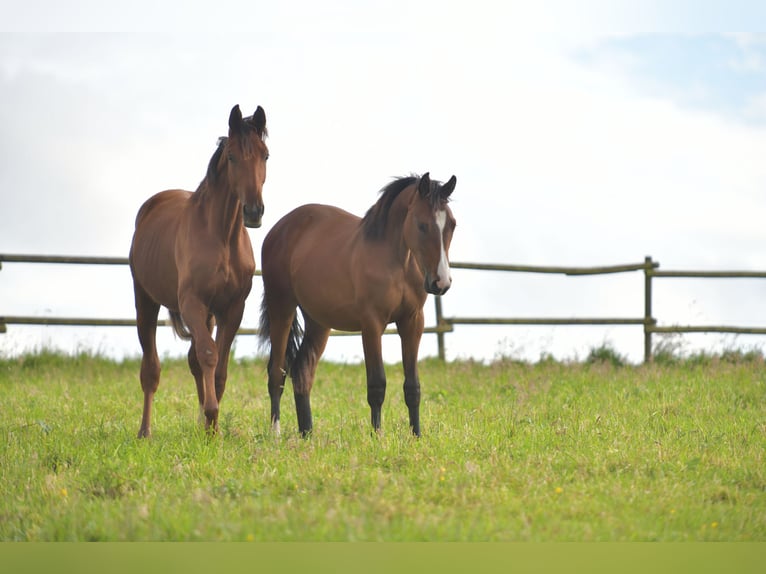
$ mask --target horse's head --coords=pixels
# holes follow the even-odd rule
[[[243,119],[239,106],[237,105],[232,108],[229,120],[229,136],[226,143],[227,149],[224,150],[226,154],[228,180],[243,208],[244,225],[248,227],[260,227],[264,210],[262,190],[266,175],[266,165],[269,153],[264,140],[267,134],[265,112],[259,105],[252,117]]]
[[[404,235],[407,246],[414,255],[419,266],[424,275],[424,288],[429,293],[442,295],[451,287],[451,280],[448,253],[456,222],[448,205],[448,200],[456,185],[456,178],[454,174],[446,184],[430,180],[429,173],[425,173],[417,183],[417,190],[411,201],[404,225]]]

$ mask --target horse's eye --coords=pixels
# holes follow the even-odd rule
[[[227,157],[228,161],[233,162],[235,161],[235,157],[234,154],[230,153],[228,153]]]
[[[421,233],[427,233],[428,231],[428,224],[420,222],[419,224],[418,222],[418,228]]]
[[[264,154],[264,161],[268,161],[268,160],[270,156],[270,155],[268,152]]]

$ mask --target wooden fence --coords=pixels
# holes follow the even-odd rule
[[[425,332],[437,335],[439,358],[445,360],[445,335],[453,331],[456,325],[538,325],[561,326],[588,325],[629,325],[642,326],[644,338],[644,362],[652,360],[652,333],[721,333],[766,335],[766,328],[756,328],[721,325],[672,325],[660,326],[652,313],[652,287],[654,278],[749,278],[766,279],[766,272],[756,271],[673,271],[659,270],[660,264],[647,256],[642,263],[595,267],[565,267],[452,262],[451,268],[487,272],[504,272],[550,274],[559,274],[572,277],[637,272],[642,272],[644,276],[644,313],[642,317],[511,317],[507,318],[483,317],[444,316],[440,297],[434,297],[436,325],[426,327]],[[135,319],[116,319],[64,317],[18,316],[0,315],[0,333],[6,332],[8,325],[109,326],[135,326]],[[127,257],[58,256],[0,254],[0,270],[3,262],[14,263],[108,265],[128,265]],[[258,334],[257,328],[241,327],[238,334]],[[332,335],[353,335],[358,334],[333,330]],[[385,334],[395,333],[395,329],[388,329]],[[160,325],[169,325],[169,321],[160,321]]]
[[[572,276],[600,275],[641,271],[644,276],[644,315],[640,317],[630,317],[616,318],[611,317],[567,318],[540,317],[517,318],[455,317],[445,318],[438,314],[438,318],[451,327],[461,324],[470,325],[639,325],[643,326],[644,342],[644,361],[649,362],[652,358],[652,333],[722,333],[766,335],[766,328],[755,328],[720,325],[672,325],[660,326],[652,312],[652,287],[654,278],[753,278],[766,279],[766,272],[754,271],[672,271],[659,270],[660,264],[647,255],[643,263],[596,267],[558,267],[461,263],[452,263],[451,268],[473,270],[557,274]],[[442,339],[439,343],[440,357],[444,358],[444,345]]]

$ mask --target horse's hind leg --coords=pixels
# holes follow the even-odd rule
[[[276,435],[280,433],[280,404],[288,368],[286,355],[291,333],[291,326],[295,317],[295,307],[290,310],[284,309],[278,312],[275,304],[268,307],[269,319],[270,354],[268,365],[268,389],[271,406],[271,413],[270,417],[272,429]]]
[[[158,387],[161,369],[156,347],[156,337],[157,319],[160,307],[139,285],[134,283],[135,301],[138,335],[143,354],[140,373],[140,380],[144,395],[143,411],[141,424],[138,434],[139,438],[149,437],[151,433],[151,412],[154,395]]]
[[[321,325],[304,313],[305,334],[297,355],[292,371],[292,379],[299,431],[303,437],[309,436],[313,428],[313,423],[310,404],[310,395],[313,385],[318,362],[326,346],[331,330]]]

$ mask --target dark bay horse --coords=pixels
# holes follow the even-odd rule
[[[156,345],[156,328],[160,305],[168,308],[174,331],[182,338],[192,341],[187,361],[196,382],[201,417],[205,418],[205,428],[212,432],[217,430],[219,404],[225,389],[230,348],[241,321],[247,296],[250,292],[255,265],[251,242],[245,227],[260,227],[264,209],[262,189],[265,180],[268,151],[264,141],[267,134],[265,113],[259,105],[252,117],[243,119],[238,105],[230,112],[228,137],[222,138],[210,160],[206,175],[194,193],[182,190],[169,190],[158,193],[145,202],[139,210],[129,258],[134,285],[138,335],[143,352],[140,379],[144,395],[143,415],[138,437],[148,437],[151,433],[151,411],[153,399],[159,384],[160,366]],[[212,337],[213,325],[217,325],[215,342]]]
[[[419,344],[424,328],[423,308],[428,293],[443,295],[451,285],[448,251],[456,223],[447,202],[457,183],[454,175],[445,185],[431,180],[427,173],[419,177],[414,176],[397,179],[381,190],[381,196],[362,219],[336,207],[314,204],[301,206],[285,216],[267,233],[262,246],[262,273],[264,288],[260,324],[261,340],[271,345],[268,373],[272,428],[279,433],[280,401],[287,373],[291,375],[300,434],[306,436],[312,429],[310,394],[318,361],[325,348],[331,328],[347,331],[361,331],[367,376],[367,394],[373,429],[380,431],[386,383],[381,347],[381,336],[388,323],[396,323],[401,340],[405,399],[409,412],[409,424],[414,435],[420,436],[419,406],[420,390],[417,363]],[[300,307],[304,320],[302,329],[296,314],[296,307]]]

